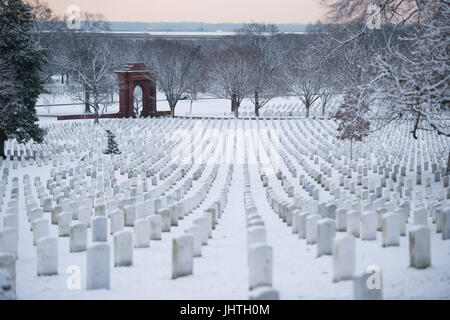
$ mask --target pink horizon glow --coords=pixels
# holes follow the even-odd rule
[[[251,21],[269,23],[313,23],[324,17],[325,11],[320,5],[320,0],[279,0],[275,1],[263,0],[190,0],[184,1],[174,0],[59,0],[46,0],[53,11],[59,15],[65,15],[68,5],[76,5],[80,7],[81,11],[93,13],[102,13],[108,21],[153,22],[197,22],[220,23],[247,23]]]

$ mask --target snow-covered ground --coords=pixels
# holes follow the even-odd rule
[[[190,115],[194,117],[204,116],[215,117],[221,117],[225,115],[235,116],[231,112],[231,101],[224,99],[217,99],[212,97],[201,95],[199,100],[193,102],[191,114],[190,100],[180,100],[177,104],[175,112],[176,116],[180,116],[184,117]],[[59,95],[51,94],[42,94],[37,103],[37,113],[41,118],[52,117],[63,115],[70,115],[83,114],[85,106],[72,97],[63,94]],[[297,111],[299,115],[304,116],[305,112],[299,99],[295,97],[276,97],[260,110],[261,114],[270,110],[274,112],[285,109],[291,111]],[[169,111],[170,109],[167,101],[163,93],[158,92],[157,97],[157,111]],[[239,110],[242,115],[245,111],[247,114],[255,112],[252,104],[249,100],[245,99],[242,104]],[[104,114],[110,114],[119,112],[118,96],[114,96],[114,102],[110,104]],[[311,117],[316,116],[321,117],[320,100],[311,108]],[[332,111],[336,103],[330,103],[330,108],[326,110],[327,113]]]
[[[336,126],[331,121],[311,120],[220,120],[160,119],[130,120],[102,120],[99,128],[92,125],[92,120],[56,122],[51,118],[41,117],[41,125],[49,127],[49,137],[44,147],[59,162],[56,168],[51,160],[40,167],[35,163],[13,169],[12,161],[2,163],[1,170],[9,166],[9,178],[0,212],[0,226],[2,226],[11,189],[11,178],[19,177],[19,230],[18,257],[16,265],[18,299],[249,299],[248,279],[246,214],[244,208],[244,160],[245,140],[248,147],[251,190],[258,212],[265,224],[268,244],[273,248],[273,287],[280,292],[280,299],[351,299],[353,295],[353,281],[332,282],[333,258],[327,255],[316,258],[316,245],[307,245],[305,239],[300,239],[269,205],[254,154],[260,153],[259,161],[266,166],[269,186],[283,199],[293,202],[276,176],[263,143],[263,135],[254,130],[257,125],[292,141],[285,140],[282,146],[284,157],[278,159],[279,168],[304,201],[312,201],[286,163],[291,161],[298,174],[306,174],[306,167],[297,162],[294,151],[303,148],[307,155],[303,157],[305,163],[318,171],[322,165],[332,168],[332,175],[329,182],[339,186],[338,164],[348,166],[349,155],[345,143],[340,142],[331,135]],[[106,146],[104,129],[109,128],[115,132],[119,147],[124,153],[117,163],[115,175],[123,193],[126,188],[127,174],[121,175],[119,168],[140,170],[142,163],[151,168],[155,163],[148,162],[157,143],[168,161],[161,170],[173,161],[172,150],[165,148],[184,133],[189,136],[192,122],[195,128],[219,128],[219,140],[208,130],[203,137],[206,149],[212,150],[211,157],[222,151],[218,142],[225,137],[231,147],[236,136],[236,157],[233,161],[234,169],[226,208],[207,245],[202,247],[202,257],[195,257],[193,275],[171,280],[172,239],[182,234],[219,196],[229,168],[224,158],[212,186],[202,204],[167,232],[162,232],[162,241],[152,240],[149,248],[134,248],[132,267],[113,267],[113,236],[108,233],[108,242],[111,246],[111,290],[86,290],[86,252],[69,253],[69,237],[58,237],[58,225],[50,225],[50,236],[58,238],[58,275],[37,277],[37,257],[24,199],[23,176],[29,175],[34,199],[39,201],[33,179],[39,176],[45,189],[47,180],[52,178],[52,170],[63,171],[78,167],[100,168],[99,159],[103,160],[104,178],[111,158],[101,153]],[[382,270],[383,295],[385,299],[450,299],[450,240],[442,240],[442,233],[437,233],[431,216],[427,217],[431,232],[431,266],[422,270],[409,267],[409,248],[408,231],[414,226],[412,212],[408,220],[406,236],[400,237],[400,247],[381,247],[381,231],[374,242],[356,239],[356,270],[361,273],[374,264]],[[417,156],[413,171],[407,170],[405,179],[412,179],[411,212],[422,202],[429,210],[438,203],[443,189],[443,181],[435,182],[430,168],[433,162],[443,168],[448,146],[446,139],[427,132],[422,132],[417,142],[411,138],[405,123],[392,126],[367,139],[366,143],[356,146],[357,166],[367,166],[369,180],[380,186],[381,175],[372,172],[373,165],[379,165],[384,161],[401,164],[404,159],[396,157],[401,152],[408,156]],[[194,113],[205,116],[220,115],[227,111],[228,102],[215,101],[223,110],[207,100],[195,103]],[[70,289],[67,283],[73,276],[67,272],[70,266],[79,266],[81,273],[81,289]],[[328,191],[315,182],[320,194],[320,202],[335,201],[338,207],[344,206],[344,201],[336,198]],[[191,196],[201,188],[204,180],[212,170],[212,165],[207,165],[200,179],[193,182],[193,187],[183,198]],[[428,170],[423,170],[421,186],[415,184],[416,164],[424,165],[425,160],[429,162]],[[201,166],[197,160],[182,180],[176,181],[170,191],[178,187]],[[96,180],[84,175],[81,180],[87,193],[98,184]],[[189,102],[182,101],[176,113],[182,115],[189,109]],[[157,189],[138,170],[137,181],[147,180],[150,190]],[[294,100],[281,99],[273,104],[292,104]],[[357,200],[358,196],[347,191],[346,200]],[[88,245],[92,245],[92,229],[88,228]],[[334,165],[326,159],[325,154],[332,156]],[[426,178],[431,178],[430,187],[426,187]],[[277,156],[282,152],[276,149],[271,152]],[[356,171],[350,180],[356,183]],[[50,220],[50,213],[44,213],[44,218]],[[156,141],[157,135],[168,138]],[[440,200],[444,207],[448,207],[448,202]],[[63,180],[67,186],[71,177]],[[158,179],[158,187],[165,181]],[[133,232],[133,226],[124,228]],[[291,149],[284,148],[293,143]]]

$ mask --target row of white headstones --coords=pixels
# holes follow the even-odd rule
[[[29,196],[31,192],[29,180],[25,179],[24,181],[25,185],[24,189],[25,193],[25,201],[27,206],[27,210],[33,231],[36,235],[35,237],[35,241],[41,237],[41,235],[45,235],[48,228],[48,223],[43,222],[40,210],[47,212],[50,210],[52,211],[52,222],[55,223],[55,220],[60,226],[60,236],[68,235],[72,235],[72,230],[70,225],[74,216],[75,212],[69,213],[66,211],[74,211],[67,208],[68,202],[66,201],[66,206],[59,206],[59,202],[56,207],[51,207],[51,198],[45,196],[46,194],[42,191],[46,191],[45,190],[40,182],[35,180],[35,186],[37,187],[38,191],[39,198],[43,209],[38,208],[38,204],[34,203],[34,201],[30,201]],[[96,201],[86,201],[89,203],[84,203],[88,206],[86,211],[80,210],[78,219],[81,221],[85,221],[88,228],[90,224],[90,217],[93,206],[94,208],[96,217],[92,220],[93,229],[104,230],[107,223],[105,219],[102,218],[103,213],[101,213],[105,211],[105,204],[99,203],[94,202]],[[129,218],[131,217],[140,216],[140,214],[135,212],[142,212],[142,205],[145,209],[145,203],[136,205],[136,207],[130,206],[129,205],[127,209],[125,203],[129,200],[125,199],[122,199],[123,201],[122,205],[119,205],[119,209],[123,210],[123,213],[121,212],[115,214],[111,214],[111,229],[116,230],[121,230],[120,225],[121,216],[125,221],[129,220],[133,221],[133,218]],[[323,214],[323,209],[326,208],[328,212],[333,211],[333,205],[329,203],[316,203],[308,201],[297,196],[293,200],[295,206],[299,207],[303,206],[308,209],[312,213],[319,213]],[[67,175],[67,170],[60,168],[57,169],[59,170],[55,170],[52,175],[53,179],[53,182],[47,183],[47,187],[50,191],[55,190],[53,194],[55,200],[58,202],[57,197],[59,196],[61,198],[62,188],[58,189],[51,186],[54,184],[61,186],[69,174],[70,177],[70,171]],[[110,197],[113,195],[114,191],[110,190],[115,188],[102,188],[103,184],[101,182],[103,177],[105,181],[109,179],[111,180],[116,179],[113,176],[109,177],[106,169],[104,172],[104,177],[95,175],[98,184],[93,186],[94,194],[91,194],[92,198],[96,196],[102,198],[103,196]],[[121,173],[127,172],[129,178],[134,179],[131,185],[131,189],[129,184],[120,185],[124,188],[123,192],[118,191],[120,192],[115,196],[126,195],[124,198],[130,195],[137,190],[132,190],[134,185],[138,186],[135,182],[136,175],[136,171],[140,171],[136,167],[130,168],[124,168],[123,165],[120,169]],[[317,170],[315,170],[305,161],[302,166],[306,171],[303,179],[307,178],[311,184],[318,185],[317,189],[322,188],[325,183],[322,181],[317,181]],[[334,210],[336,213],[336,223],[341,225],[349,223],[344,223],[341,221],[352,221],[356,222],[352,225],[356,225],[358,220],[357,214],[352,214],[349,219],[343,210],[339,211],[339,208],[336,212],[336,206],[334,206]],[[277,177],[282,181],[284,188],[288,195],[288,197],[292,197],[298,193],[293,191],[293,186],[286,177],[282,176],[281,171],[277,168]],[[169,217],[174,215],[174,213],[169,213],[177,210],[172,209],[172,211],[165,209],[167,210],[161,210],[160,219],[166,221],[166,223],[162,222],[163,226],[168,226]],[[433,219],[440,222],[439,227],[443,221],[445,226],[445,221],[449,220],[444,216],[442,216],[442,204],[445,209],[445,204],[440,203],[441,207],[437,206],[439,210],[435,210],[437,213]],[[171,168],[171,164],[166,166],[159,166],[156,168],[161,170],[159,171],[165,173],[161,176],[160,174],[160,181],[166,177],[172,172],[176,169]],[[82,176],[83,179],[88,176],[94,177],[93,173],[98,171],[93,169],[89,170],[91,168],[85,166],[81,171],[82,171],[79,177]],[[72,226],[75,228],[73,230],[74,238],[80,238],[76,235],[81,235],[81,239],[85,233],[85,227],[81,226]],[[341,204],[350,209],[354,208],[356,209],[359,207],[350,201],[350,208],[349,207],[349,201],[344,201],[347,197],[344,191],[343,195],[343,199],[340,204]],[[172,202],[165,199],[156,199],[152,207],[159,210],[162,203]],[[5,223],[5,226],[11,224],[12,228],[15,225],[13,215],[15,214],[8,214],[5,221],[8,220],[8,224]],[[77,251],[80,246],[83,247],[83,241],[81,241],[81,245],[77,244],[77,240],[73,240],[73,245],[71,240],[71,250]],[[91,161],[92,158],[90,156],[89,165],[95,168],[95,165],[100,173],[100,167],[101,162],[95,163],[95,161]],[[311,219],[310,224],[312,226],[308,229],[312,230],[310,233],[312,238],[314,237],[315,219]],[[11,189],[11,196],[18,194],[18,186],[16,185]],[[171,126],[169,126],[174,132],[181,122],[173,122]],[[104,145],[98,144],[92,149],[92,154],[95,154],[96,148],[97,146],[97,150],[101,149]],[[311,192],[313,195],[313,199],[317,193],[317,199],[312,201],[318,201],[318,193],[309,191],[309,195],[306,192],[306,197],[311,196]],[[267,177],[265,175],[263,171],[262,174],[263,184],[267,185],[268,183]],[[130,236],[123,236],[124,241],[119,241],[118,245],[123,242],[125,243],[129,243],[128,238],[129,240]],[[150,174],[153,186],[155,184],[153,183],[157,170],[153,170],[153,177],[151,171]],[[331,168],[326,168],[325,165],[321,167],[321,171],[329,173]],[[170,187],[174,182],[178,181],[177,179],[173,180],[169,179],[165,181],[170,181],[167,187]],[[7,211],[15,207],[14,202],[12,203],[8,203],[8,207]],[[300,179],[303,189],[307,185],[300,175]],[[272,151],[267,151],[272,155],[276,154],[277,151],[274,147]],[[352,170],[355,170],[355,165],[347,171],[347,177]],[[377,212],[378,221],[380,221],[379,217],[385,212],[379,211],[381,212]],[[206,133],[206,129],[204,129],[197,137],[202,135]],[[145,223],[139,223],[139,225],[143,225],[139,228],[145,229]],[[283,155],[282,160],[285,163],[288,157],[284,156]],[[161,129],[168,122],[164,122],[159,128]],[[162,157],[160,163],[167,159],[167,157]],[[331,212],[327,214],[332,218],[334,213]],[[12,231],[6,231],[4,234],[12,234]],[[142,186],[142,191],[145,191],[145,183]],[[195,145],[198,140],[193,139],[194,143],[190,143]],[[269,137],[268,141],[273,145],[273,142]],[[78,203],[74,198],[71,203]],[[72,170],[72,175],[78,171],[76,170]],[[316,164],[318,158],[317,157],[313,160]],[[108,206],[110,205],[115,206],[107,201],[106,201]],[[16,184],[19,182],[14,180],[12,184]],[[181,149],[186,145],[181,143]],[[311,158],[303,157],[307,160],[312,160]],[[101,190],[95,195],[95,190]],[[360,167],[358,167],[358,171],[365,171],[360,169]],[[301,145],[296,145],[300,150]],[[443,233],[443,238],[446,233],[445,230]],[[228,129],[230,126],[230,122],[228,122]],[[146,170],[146,177],[149,177]],[[387,192],[385,192],[385,195],[389,196]],[[38,223],[33,223],[38,219]],[[273,160],[270,164],[274,165]],[[369,207],[366,206],[363,208],[367,209]],[[315,131],[312,131],[312,137]],[[165,186],[162,191],[166,190]],[[320,133],[320,129],[316,130]],[[173,147],[173,143],[169,146]],[[109,165],[112,163],[108,163],[105,165]],[[126,194],[128,190],[130,194]],[[172,151],[170,156],[173,156]],[[72,162],[75,159],[71,158]],[[400,223],[401,227],[404,224]],[[103,238],[100,235],[99,239]],[[133,145],[133,149],[134,147],[137,145]],[[348,158],[344,158],[344,161]],[[182,172],[180,170],[176,172]],[[394,205],[394,202],[390,203]],[[84,214],[83,212],[89,212]],[[50,243],[48,246],[52,246]],[[309,144],[304,144],[307,146]],[[65,200],[60,200],[61,202]],[[388,205],[387,207],[391,209]],[[115,227],[117,225],[120,227]],[[63,193],[66,195],[66,192]],[[128,262],[123,263],[127,264]],[[170,161],[167,163],[171,163]],[[86,169],[86,171],[82,170]],[[327,189],[325,186],[325,190]],[[10,211],[14,211],[13,209]],[[296,221],[295,219],[292,221]],[[352,229],[356,229],[356,227]],[[9,237],[13,237],[12,235]],[[5,236],[6,238],[9,236]],[[185,169],[189,170],[188,168]]]
[[[70,252],[81,252],[87,250],[87,229],[91,224],[89,207],[79,207],[79,202],[94,203],[88,199],[79,199],[64,203],[63,198],[58,197],[58,192],[53,193],[56,201],[63,203],[52,208],[52,201],[46,195],[39,178],[35,178],[35,186],[38,192],[42,208],[32,199],[29,177],[24,175],[24,184],[25,200],[28,216],[34,236],[34,243],[37,247],[38,262],[38,275],[52,275],[57,273],[57,239],[49,237],[49,222],[42,217],[44,212],[51,212],[52,223],[58,223],[59,236],[70,236]],[[111,221],[111,233],[114,233],[114,252],[115,266],[128,266],[132,264],[132,238],[130,232],[122,231],[124,226],[133,226],[135,247],[148,247],[148,239],[161,240],[161,231],[170,231],[170,225],[177,225],[177,220],[182,219],[184,214],[188,214],[190,209],[196,207],[205,198],[210,186],[215,180],[219,166],[216,165],[198,193],[193,197],[185,199],[185,203],[161,208],[163,202],[170,203],[169,196],[163,199],[159,198],[149,202],[149,208],[142,208],[141,204],[119,206],[122,210],[109,210]],[[109,287],[109,272],[104,271],[109,265],[109,247],[95,242],[107,241],[107,229],[106,208],[104,203],[96,203],[94,207],[95,216],[92,220],[92,233],[94,245],[88,251],[88,265],[87,288]],[[195,255],[199,255],[198,238],[205,246],[204,232],[211,233],[207,225],[215,226],[226,203],[228,187],[231,179],[233,165],[230,165],[226,183],[220,197],[209,209],[205,210],[204,216],[194,220],[194,226],[185,231],[195,240]],[[173,250],[178,253],[173,256],[173,278],[188,274],[185,269],[192,270],[185,258],[190,248],[179,250],[178,245],[186,242],[186,236],[181,239],[174,239]],[[5,245],[1,247],[13,255],[17,255],[17,234],[8,238],[9,230],[3,230]],[[18,204],[16,200],[8,202],[7,216],[17,217],[18,211]],[[137,211],[138,218],[142,213],[155,210],[157,214],[152,214],[147,218],[135,220]],[[57,184],[61,184],[62,178],[66,178],[66,174],[60,175],[54,172],[53,177]],[[201,176],[205,166],[200,166],[200,171],[193,174]],[[51,189],[53,181],[49,180],[46,188]],[[210,147],[208,156],[212,156],[213,151]],[[12,190],[18,189],[18,185],[14,185]],[[11,231],[18,230],[11,227]]]
[[[355,275],[355,238],[361,236],[363,240],[376,240],[377,231],[382,231],[382,247],[399,245],[400,235],[405,235],[407,219],[410,213],[410,201],[403,201],[395,211],[398,204],[396,198],[385,206],[387,198],[365,202],[362,209],[359,200],[352,202],[345,202],[345,196],[342,202],[347,208],[342,208],[336,211],[336,206],[333,202],[327,203],[318,203],[318,195],[310,192],[306,197],[296,197],[292,204],[278,196],[274,192],[269,186],[266,195],[269,203],[273,209],[288,226],[292,226],[293,233],[298,233],[300,239],[306,239],[308,244],[317,244],[317,256],[333,254],[333,281],[354,279],[354,296],[358,299],[371,298],[382,298],[381,290],[377,291],[369,290],[366,283],[368,274]],[[431,256],[430,229],[428,225],[428,210],[424,207],[423,203],[419,203],[413,213],[415,227],[410,230],[410,265],[417,269],[427,268],[431,263]],[[436,232],[442,232],[442,240],[450,239],[450,208],[446,197],[438,202],[436,206],[432,206],[430,214],[436,226]],[[272,160],[271,165],[289,198],[294,196],[292,186]],[[268,178],[260,161],[259,165],[262,183],[264,187],[268,187]],[[335,237],[336,231],[347,231],[348,234]],[[299,184],[303,184],[302,177]],[[259,154],[255,155],[259,160]],[[390,194],[385,192],[385,196]]]

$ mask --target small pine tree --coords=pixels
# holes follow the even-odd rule
[[[104,152],[104,154],[121,154],[116,141],[115,142],[115,137],[114,133],[110,130],[106,130],[106,131],[108,138],[108,147]]]
[[[337,130],[340,134],[336,137],[341,140],[346,140],[350,141],[351,149],[350,159],[352,159],[352,153],[353,141],[363,141],[364,138],[369,135],[371,123],[365,118],[369,112],[370,109],[364,98],[353,90],[349,90],[344,97],[344,102],[339,107],[337,111],[332,117],[339,123]]]

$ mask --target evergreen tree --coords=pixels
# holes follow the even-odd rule
[[[107,135],[108,139],[108,147],[104,152],[104,154],[121,154],[121,153],[115,140],[115,136],[111,130],[106,130]]]
[[[7,76],[7,80],[14,86],[14,90],[0,90],[0,156],[5,157],[4,144],[7,139],[15,138],[19,143],[26,142],[32,139],[38,143],[42,142],[46,131],[39,127],[35,107],[37,99],[44,90],[40,74],[43,66],[46,61],[46,53],[32,37],[31,33],[33,25],[31,7],[20,0],[0,0],[0,59],[10,71]],[[0,78],[0,82],[6,81],[4,76]]]

